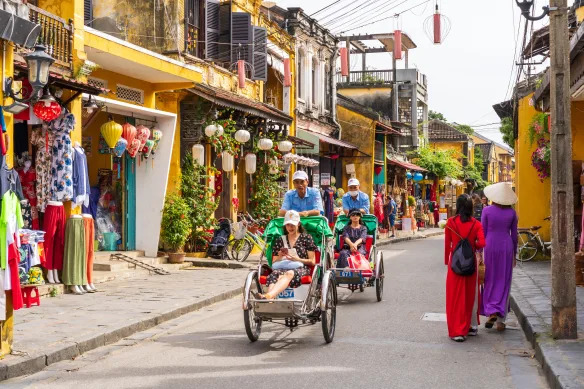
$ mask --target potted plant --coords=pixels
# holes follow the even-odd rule
[[[183,198],[176,194],[172,194],[166,198],[164,206],[161,227],[161,239],[167,250],[169,250],[168,254],[170,263],[183,263],[185,255],[183,251],[184,246],[191,229],[191,224],[188,218],[190,208],[188,204]]]

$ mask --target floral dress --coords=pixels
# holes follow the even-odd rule
[[[362,243],[358,246],[358,250],[362,255],[367,256],[365,245],[367,237],[367,229],[363,224],[358,228],[353,228],[350,223],[349,225],[345,226],[341,238],[341,242],[343,242],[343,248],[340,252],[338,261],[337,262],[337,268],[344,268],[349,266],[348,258],[352,255],[348,245],[345,243],[346,237],[353,243],[360,239],[362,240]]]
[[[308,252],[318,250],[311,236],[303,232],[298,238],[294,246],[300,259],[308,259]],[[294,270],[294,276],[288,287],[295,288],[300,286],[302,277],[310,274],[310,269],[306,266]],[[268,286],[277,282],[279,276],[290,270],[273,270],[271,274],[267,276],[266,285]],[[273,244],[272,251],[276,257],[276,255],[284,245],[282,239],[288,239],[288,235],[283,235],[281,239],[277,239]],[[287,241],[287,246],[290,247],[289,241]]]
[[[44,125],[42,129],[38,129],[33,132],[31,142],[37,147],[35,164],[36,176],[36,201],[37,207],[40,212],[44,212],[47,204],[50,198],[51,182],[51,142],[52,138]]]
[[[65,115],[51,122],[50,125],[53,131],[55,138],[52,145],[51,152],[52,156],[51,173],[51,200],[58,201],[68,201],[73,199],[73,158],[72,160],[73,151],[71,139],[69,134],[74,129],[75,123],[75,119],[74,115],[70,113],[66,113]]]
[[[38,222],[37,195],[35,185],[36,177],[36,173],[33,168],[29,168],[27,172],[23,169],[18,170],[24,196],[28,201],[28,205],[21,203],[21,205],[23,212],[27,211],[27,215],[25,218],[25,228],[37,230],[39,227]]]

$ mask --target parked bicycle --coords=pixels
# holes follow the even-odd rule
[[[263,253],[266,246],[266,243],[262,236],[263,229],[260,228],[268,222],[263,219],[256,221],[247,212],[246,214],[240,213],[238,216],[238,222],[233,224],[232,228],[233,234],[225,247],[223,254],[223,259],[229,259],[241,262],[246,261],[254,247],[256,247]]]
[[[543,226],[533,226],[529,228],[518,228],[518,241],[517,260],[521,262],[526,262],[531,260],[540,252],[546,254],[551,251],[551,241],[543,241],[538,232]],[[547,217],[543,220],[549,221],[552,217]]]

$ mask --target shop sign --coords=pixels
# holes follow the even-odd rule
[[[319,189],[320,187],[320,174],[313,174],[313,187]]]
[[[330,173],[322,173],[320,177],[320,184],[323,186],[330,186],[331,184],[331,177]]]

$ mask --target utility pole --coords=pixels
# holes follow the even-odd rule
[[[557,339],[577,339],[576,295],[574,253],[574,200],[572,182],[572,140],[571,117],[570,72],[568,21],[568,13],[567,0],[550,0],[550,49],[551,57],[550,72],[551,140],[551,149],[552,249],[552,336]]]

